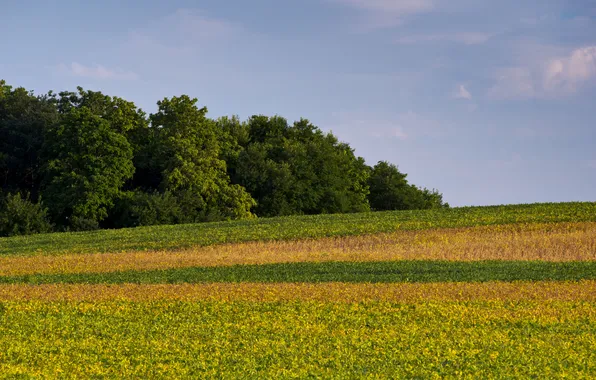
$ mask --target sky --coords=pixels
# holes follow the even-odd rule
[[[290,122],[304,118],[350,144],[371,166],[383,159],[397,165],[418,186],[439,190],[452,206],[596,200],[596,0],[193,0],[114,0],[92,1],[54,0],[0,0],[0,78],[41,95],[49,91],[75,90],[78,86],[131,100],[148,113],[156,112],[158,99],[185,94],[198,98],[211,117],[238,115],[242,120],[257,114],[285,116]]]

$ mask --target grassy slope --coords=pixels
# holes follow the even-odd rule
[[[593,377],[596,372],[594,348],[596,307],[591,292],[592,282],[561,283],[557,280],[596,279],[596,261],[573,262],[509,261],[450,262],[440,261],[396,261],[392,262],[338,262],[198,267],[105,273],[27,275],[0,278],[0,283],[17,284],[0,286],[13,297],[17,288],[25,292],[22,299],[0,302],[0,372],[6,376],[151,377],[238,377],[339,376],[442,377]],[[230,242],[310,238],[447,227],[467,227],[483,225],[596,221],[596,203],[568,203],[455,209],[437,212],[398,212],[280,218],[234,222],[46,235],[0,239],[0,256],[105,252],[180,248]],[[269,286],[307,287],[316,286],[323,293],[315,303],[285,299],[300,289],[284,288],[274,302],[178,302],[168,299],[146,302],[114,302],[107,293],[123,286],[127,296],[132,285],[59,285],[28,286],[43,283],[131,283],[161,284],[179,296],[178,287],[217,287],[212,291],[223,297],[221,287],[236,286],[235,291],[245,296],[249,285],[269,295]],[[444,287],[450,288],[453,299],[466,299],[460,286],[474,287],[469,301],[360,302],[357,296],[351,303],[331,302],[329,286],[334,287],[340,300],[356,294],[345,286],[388,286],[384,291],[404,295],[400,286],[425,287],[411,290],[417,294],[445,295]],[[54,287],[54,296],[62,300],[71,287],[88,287],[89,302],[41,301],[44,297],[30,298],[32,290],[47,297],[49,287]],[[549,292],[562,295],[561,286],[580,286],[584,297],[553,301]],[[491,294],[520,294],[518,287],[528,287],[527,297],[504,301],[492,300]],[[229,284],[170,285],[174,283],[260,281],[268,284]],[[484,281],[521,281],[556,280],[544,283],[488,283]],[[416,282],[420,284],[364,284],[360,282]],[[490,301],[479,301],[474,294],[488,293]],[[322,284],[275,284],[290,281]],[[354,284],[333,284],[328,281],[346,281]],[[151,295],[160,296],[159,290],[150,288]],[[546,295],[540,299],[531,298],[534,293]],[[138,285],[143,288],[159,285]]]
[[[0,256],[19,255],[112,252],[165,249],[169,250],[197,246],[203,246],[224,243],[263,240],[285,240],[331,236],[359,235],[400,230],[416,230],[434,228],[448,228],[517,223],[586,222],[596,222],[596,202],[564,203],[455,208],[447,210],[433,211],[407,211],[289,217],[188,225],[144,227],[132,229],[108,230],[80,233],[61,233],[5,238],[0,238]]]

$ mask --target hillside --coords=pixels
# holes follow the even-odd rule
[[[323,237],[371,234],[404,230],[420,230],[442,228],[456,228],[524,223],[596,222],[596,202],[576,202],[574,203],[552,203],[453,208],[437,210],[372,212],[363,213],[265,218],[239,221],[163,226],[142,227],[114,230],[103,230],[87,232],[42,234],[7,238],[0,238],[0,255],[66,254],[155,250],[169,250],[226,243],[266,240],[310,239]]]
[[[595,377],[596,367],[593,344],[596,339],[596,203],[564,203],[457,208],[437,211],[410,211],[287,217],[254,220],[0,238],[0,372],[8,376],[77,377],[259,377],[449,377]]]

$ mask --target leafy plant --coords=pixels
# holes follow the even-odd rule
[[[4,200],[0,199],[0,236],[28,235],[39,233],[49,232],[52,227],[47,217],[47,210],[42,203],[34,203],[30,201],[28,193],[23,199],[21,193],[15,194],[8,194]]]

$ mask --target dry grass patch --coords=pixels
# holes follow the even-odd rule
[[[197,266],[222,266],[238,264],[262,264],[292,262],[361,261],[424,260],[478,261],[483,260],[596,261],[596,223],[562,223],[558,224],[542,224],[512,225],[416,231],[403,231],[381,234],[291,241],[252,242],[201,247],[178,251],[158,251],[59,256],[0,257],[0,276],[6,276],[42,273],[87,273],[178,268]]]

